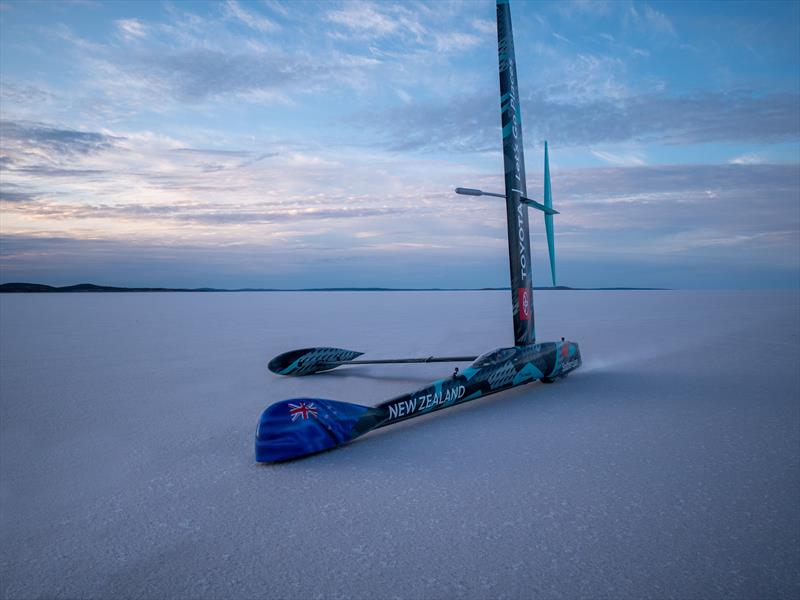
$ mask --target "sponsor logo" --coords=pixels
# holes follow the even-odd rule
[[[517,107],[515,69],[513,59],[509,59],[508,63],[509,75],[509,106],[510,118],[512,125],[512,138],[515,167],[515,177],[518,183],[521,181],[520,166],[519,145],[517,140],[518,136],[518,129],[519,125],[517,117]]]
[[[299,405],[290,403],[289,406],[289,414],[293,422],[297,421],[298,419],[307,420],[310,416],[317,417],[317,409],[313,403],[308,403],[308,404],[301,402]]]
[[[562,364],[561,371],[563,373],[576,368],[580,365],[580,363],[578,359],[573,359],[572,361],[566,362]]]
[[[526,237],[525,232],[522,208],[524,206],[519,201],[517,204],[517,212],[518,242],[520,266],[520,273],[522,281],[524,282],[527,276],[527,254],[525,242]]]
[[[520,125],[518,117],[516,77],[513,58],[508,60],[509,77],[509,98],[507,112],[511,126],[511,141],[514,165],[514,176],[519,186],[521,182],[521,164],[519,135]],[[524,215],[522,203],[517,202],[517,236],[520,266],[520,277],[524,283],[527,278],[527,263],[526,230],[524,224]]]
[[[518,288],[519,320],[530,320],[531,314],[531,305],[530,292],[528,288]]]

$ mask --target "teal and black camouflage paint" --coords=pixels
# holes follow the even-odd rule
[[[531,344],[536,342],[533,304],[530,244],[527,208],[520,200],[520,196],[527,196],[521,118],[513,37],[510,9],[507,0],[497,0],[497,23],[501,114],[509,254],[515,345],[520,346]]]
[[[410,393],[400,395],[373,407],[353,403],[311,398],[299,398],[277,402],[266,409],[260,417],[255,440],[255,455],[258,462],[285,461],[330,449],[349,442],[373,430],[538,380],[549,382],[566,375],[581,365],[581,355],[577,344],[568,340],[497,349],[481,356],[463,371],[433,382]]]

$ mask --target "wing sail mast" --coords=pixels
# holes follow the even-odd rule
[[[496,0],[501,113],[509,255],[515,342],[517,346],[535,343],[535,333],[529,228],[527,208],[521,199],[527,196],[521,118],[511,16],[508,0]]]

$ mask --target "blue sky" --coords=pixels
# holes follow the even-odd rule
[[[503,200],[453,195],[456,185],[503,191],[494,2],[87,2],[0,2],[0,280],[68,284],[86,281],[106,284],[241,287],[383,286],[394,287],[489,287],[508,285]],[[798,287],[800,265],[800,2],[512,2],[529,190],[542,190],[543,140],[550,142],[559,283],[575,286],[646,286],[688,288]],[[548,285],[544,230],[539,214],[531,215],[535,283]]]

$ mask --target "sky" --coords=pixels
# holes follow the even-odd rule
[[[66,285],[83,282],[129,286],[309,288],[358,286],[471,288],[508,286],[505,210],[502,198],[455,196],[455,186],[503,192],[495,6],[486,2],[121,2],[0,2],[0,280]],[[541,194],[544,140],[548,140],[554,200],[558,283],[575,287],[792,288],[800,287],[800,2],[512,2],[529,195]],[[531,212],[534,284],[550,285],[543,221]]]

